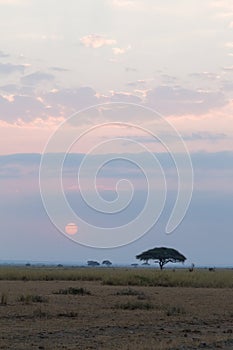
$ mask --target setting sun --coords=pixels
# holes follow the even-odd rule
[[[67,224],[65,228],[65,232],[70,235],[73,235],[77,233],[78,231],[78,226],[74,223],[71,223]]]

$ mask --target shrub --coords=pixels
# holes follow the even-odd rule
[[[29,295],[21,295],[18,299],[19,302],[22,302],[26,304],[33,303],[39,303],[48,302],[48,299],[42,296],[38,295],[33,295],[27,294]]]
[[[123,289],[117,292],[116,291],[116,295],[127,296],[139,296],[141,297],[146,295],[141,291],[138,291],[131,288],[126,288],[128,289]]]
[[[181,306],[169,306],[168,308],[167,306],[166,315],[169,316],[173,316],[182,315],[186,314],[186,313],[185,309]]]
[[[65,295],[69,294],[74,295],[89,295],[91,294],[90,291],[86,290],[87,289],[80,287],[82,288],[78,288],[70,287],[67,289],[61,289],[56,292],[53,292],[53,294],[61,294]]]
[[[77,312],[70,311],[72,312],[63,313],[59,313],[58,316],[59,317],[75,318],[79,315],[78,314]]]
[[[139,309],[144,310],[149,310],[154,308],[154,305],[150,303],[146,302],[148,303],[138,302],[139,301],[132,302],[128,301],[127,303],[116,304],[114,308],[116,309],[131,310],[135,310]]]
[[[5,305],[3,306],[7,305],[8,299],[8,297],[6,293],[2,293],[1,296],[0,306],[1,305]]]

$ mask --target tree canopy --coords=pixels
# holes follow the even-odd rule
[[[100,264],[100,263],[96,261],[90,260],[87,262],[88,266],[94,267],[97,266],[101,265]]]
[[[148,263],[149,260],[154,260],[155,263],[159,263],[160,269],[162,270],[165,264],[170,263],[168,262],[175,263],[180,262],[184,263],[186,259],[186,257],[175,249],[171,248],[163,247],[155,247],[155,248],[147,250],[136,256],[136,259],[138,259],[147,263]]]

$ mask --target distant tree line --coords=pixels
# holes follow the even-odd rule
[[[98,261],[90,260],[88,262],[87,260],[87,265],[91,267],[95,267],[100,266],[100,263]],[[102,266],[103,265],[107,267],[110,267],[112,264],[112,262],[108,260],[103,260],[102,262]]]

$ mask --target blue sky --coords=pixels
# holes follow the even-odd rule
[[[137,253],[155,246],[170,246],[178,249],[192,262],[202,265],[232,265],[232,248],[233,160],[233,83],[233,4],[227,0],[208,0],[204,2],[177,0],[135,0],[61,1],[49,0],[0,0],[0,193],[1,197],[0,226],[0,260],[86,261],[92,259],[109,259],[117,263],[131,263]],[[140,231],[145,223],[138,222],[138,239],[125,246],[112,249],[98,249],[83,246],[61,234],[49,218],[43,205],[39,185],[39,167],[42,154],[51,151],[44,181],[49,198],[54,201],[60,174],[53,169],[58,153],[67,155],[61,175],[65,198],[74,212],[96,227],[116,227],[140,216],[149,191],[156,205],[149,208],[148,222],[164,203],[161,215],[149,232]],[[184,194],[192,186],[187,155],[191,157],[194,176],[192,202],[180,225],[169,235],[165,234],[167,222],[175,204],[180,179]],[[132,201],[115,215],[94,210],[82,199],[82,195],[95,206],[102,205],[109,211],[115,206],[126,204],[132,194]],[[89,160],[82,179],[77,176],[83,158]],[[90,235],[77,221],[78,229],[77,238]],[[172,159],[173,156],[179,160],[178,170]],[[148,154],[156,156],[154,164]],[[162,193],[164,182],[168,191]],[[96,231],[96,246],[100,239]],[[92,182],[96,174],[96,185]],[[129,237],[135,233],[128,232]]]

